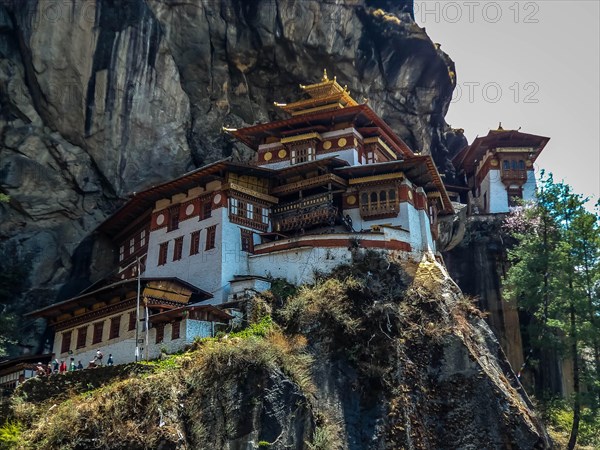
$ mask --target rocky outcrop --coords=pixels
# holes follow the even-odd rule
[[[510,239],[508,235],[502,232],[502,225],[505,215],[476,215],[470,217],[466,223],[465,235],[461,242],[453,249],[443,255],[450,274],[465,294],[470,295],[477,299],[479,308],[488,313],[487,322],[500,341],[505,352],[514,370],[518,371],[524,361],[520,326],[518,312],[515,304],[503,298],[501,289],[502,279],[507,269],[507,249]],[[477,266],[476,272],[472,269]]]
[[[310,450],[461,449],[546,449],[552,446],[491,330],[437,261],[423,261],[414,267],[376,253],[357,251],[352,265],[338,267],[331,276],[288,296],[293,289],[282,285],[254,301],[254,325],[241,332],[197,343],[193,351],[145,365],[143,373],[133,365],[124,369],[110,368],[115,378],[101,388],[88,392],[110,373],[106,368],[53,376],[45,380],[28,380],[17,392],[20,401],[13,402],[12,418],[22,422],[22,448],[86,448],[253,449],[257,448]],[[50,420],[42,413],[49,403],[33,403],[28,396],[51,394],[54,412]]]
[[[83,240],[129,193],[176,176],[197,165],[234,153],[239,158],[249,157],[248,151],[221,133],[222,124],[237,126],[270,120],[277,116],[271,102],[291,100],[299,95],[298,83],[317,80],[325,67],[349,88],[357,99],[367,98],[371,106],[417,151],[432,153],[443,171],[448,167],[444,116],[454,87],[454,65],[411,18],[412,2],[364,1],[341,3],[269,1],[240,2],[233,0],[217,3],[198,0],[183,3],[170,0],[90,1],[8,0],[0,5],[0,188],[12,198],[10,205],[0,205],[2,252],[12,261],[24,261],[31,273],[28,302],[34,305],[53,301],[60,286],[76,271],[79,276],[92,277],[86,258],[74,260],[75,250]]]

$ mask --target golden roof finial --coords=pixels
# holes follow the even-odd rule
[[[500,121],[499,124],[497,131],[502,131],[504,130],[502,126],[502,124]]]
[[[328,81],[329,79],[327,74],[327,70],[325,68],[323,71],[323,76],[322,81]]]

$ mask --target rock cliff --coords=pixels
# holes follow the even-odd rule
[[[28,274],[22,300],[29,310],[73,294],[104,271],[103,247],[89,237],[94,228],[133,192],[181,174],[194,167],[227,155],[247,159],[248,151],[221,133],[221,125],[238,126],[270,120],[278,116],[271,102],[295,99],[300,93],[297,84],[317,80],[325,67],[350,89],[356,99],[364,98],[414,150],[433,155],[441,171],[453,175],[447,154],[462,137],[447,129],[444,119],[455,83],[454,64],[412,19],[412,1],[356,0],[339,2],[266,0],[181,1],[169,0],[92,0],[88,1],[4,0],[0,5],[0,190],[11,197],[10,204],[0,204],[0,234],[3,265],[20,265]]]
[[[254,301],[248,319],[255,324],[241,332],[198,343],[193,351],[134,369],[125,367],[83,371],[27,381],[16,391],[20,401],[13,402],[12,418],[21,424],[20,448],[184,449],[363,450],[406,449],[547,449],[551,445],[516,377],[511,372],[499,344],[475,308],[464,297],[440,264],[427,260],[414,267],[392,258],[386,259],[372,252],[356,252],[353,265],[339,267],[332,275],[289,295],[290,287],[276,288]],[[53,411],[51,419],[44,414],[50,405]],[[101,387],[109,375],[114,381]]]

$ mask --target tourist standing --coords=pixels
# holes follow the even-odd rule
[[[103,356],[102,352],[98,349],[96,353],[95,359],[96,365],[101,366],[102,364],[102,360]]]
[[[111,355],[110,353],[107,361],[107,365],[109,366],[113,366],[114,364],[112,353]]]
[[[67,369],[66,361],[62,360],[61,359],[59,369],[59,373],[62,374],[66,373]]]

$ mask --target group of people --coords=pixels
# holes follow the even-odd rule
[[[38,377],[47,376],[54,374],[64,374],[67,372],[73,372],[79,370],[83,370],[84,367],[80,359],[76,365],[75,363],[75,359],[71,357],[68,366],[66,360],[61,360],[55,359],[46,366],[39,362],[36,367],[36,374]],[[99,349],[95,356],[89,363],[87,368],[93,368],[102,366],[103,354]],[[112,354],[109,354],[107,361],[107,365],[110,366],[114,365]]]

